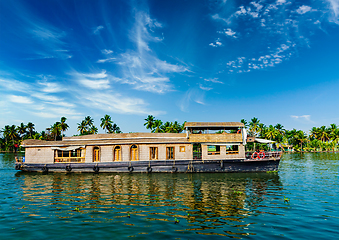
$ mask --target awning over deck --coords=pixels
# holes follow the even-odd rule
[[[69,151],[71,151],[81,148],[85,148],[85,146],[70,146],[68,147],[51,147],[52,150]]]
[[[255,141],[261,143],[267,143],[265,144],[269,143],[273,143],[276,141],[273,141],[265,139],[255,138]]]

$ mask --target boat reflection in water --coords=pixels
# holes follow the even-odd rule
[[[265,205],[265,199],[272,192],[280,191],[282,187],[277,173],[245,173],[223,174],[216,173],[212,174],[203,173],[187,174],[50,174],[38,174],[20,172],[15,175],[22,181],[22,198],[26,205],[24,212],[45,218],[65,219],[66,222],[75,217],[75,221],[80,221],[76,216],[81,213],[81,224],[98,223],[103,227],[115,221],[115,227],[119,226],[130,230],[126,233],[121,233],[122,237],[133,236],[143,233],[149,234],[166,232],[175,236],[193,231],[191,234],[238,236],[250,234],[248,226],[254,223],[252,218],[251,223],[247,218],[261,213],[255,209],[260,205]],[[173,224],[176,218],[179,224]]]

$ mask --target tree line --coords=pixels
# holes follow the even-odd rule
[[[336,124],[332,124],[328,127],[324,126],[318,127],[313,127],[308,134],[301,130],[291,129],[293,130],[287,130],[279,123],[274,126],[272,125],[267,126],[260,122],[258,118],[254,117],[248,122],[244,119],[241,120],[248,132],[249,136],[261,138],[270,140],[275,141],[276,147],[284,150],[305,151],[309,152],[326,151],[337,151],[339,147],[339,129]],[[249,143],[247,148],[258,150],[265,147],[265,146],[261,144]]]
[[[7,125],[3,127],[0,131],[1,135],[0,140],[0,151],[16,151],[19,147],[22,141],[26,139],[37,139],[42,140],[53,141],[62,140],[62,137],[65,136],[64,132],[68,130],[69,126],[66,122],[67,118],[62,116],[60,120],[51,125],[43,131],[39,132],[35,130],[35,124],[28,122],[25,126],[24,122],[17,126],[15,125]],[[96,134],[98,133],[98,128],[94,124],[94,119],[88,116],[78,124],[77,129],[79,135]],[[100,127],[104,129],[107,133],[121,133],[121,131],[117,124],[113,122],[110,116],[106,114],[103,118],[100,119],[101,121]]]
[[[287,131],[281,124],[267,126],[255,117],[248,122],[244,119],[241,120],[247,130],[249,136],[261,138],[275,141],[275,146],[279,149],[292,149],[296,151],[308,151],[312,152],[319,151],[337,151],[339,147],[339,128],[335,123],[329,126],[313,127],[308,134],[301,130],[292,129]],[[66,117],[61,117],[60,121],[55,122],[43,131],[39,132],[35,131],[35,124],[29,122],[26,124],[22,123],[18,126],[14,125],[6,125],[0,131],[0,151],[13,151],[20,146],[21,142],[26,139],[35,139],[51,141],[61,140],[65,133],[69,128]],[[179,133],[183,132],[185,122],[181,124],[177,121],[171,122],[167,121],[164,123],[150,114],[145,120],[144,126],[153,133]],[[99,129],[94,125],[94,121],[92,117],[86,116],[77,126],[78,135],[97,134]],[[100,127],[107,133],[122,133],[117,124],[112,121],[111,116],[106,115],[100,119]],[[247,150],[259,150],[262,148],[267,148],[267,145],[263,144],[248,143]]]
[[[184,129],[185,122],[182,124],[178,123],[177,121],[171,122],[168,121],[164,123],[160,120],[159,119],[155,119],[155,117],[151,115],[147,115],[149,116],[145,119],[144,120],[146,121],[144,125],[147,128],[145,129],[150,129],[152,133],[181,133]]]

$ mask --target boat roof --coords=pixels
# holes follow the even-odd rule
[[[192,128],[227,128],[231,127],[233,128],[240,127],[244,127],[244,124],[240,122],[186,122],[185,125],[185,127]]]
[[[124,144],[134,144],[147,143],[151,144],[164,143],[189,143],[185,133],[120,133],[118,134],[95,134],[78,136],[68,137],[64,137],[62,141],[50,141],[30,139],[24,140],[21,146],[26,147],[36,147],[59,146],[69,146],[92,145],[101,145]]]

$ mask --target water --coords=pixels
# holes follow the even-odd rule
[[[339,239],[339,153],[284,154],[278,173],[205,174],[164,174],[160,173],[144,174],[61,174],[21,173],[14,170],[14,154],[0,154],[0,239],[92,239],[96,238],[109,239],[135,238],[140,239],[230,239]]]

